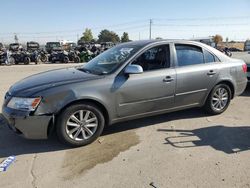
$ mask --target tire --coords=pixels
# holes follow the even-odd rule
[[[206,111],[210,114],[215,115],[223,113],[228,107],[230,103],[232,95],[232,92],[229,86],[225,84],[219,84],[214,87],[210,93],[207,99],[204,107]],[[221,92],[221,96],[220,94]]]
[[[41,60],[41,59],[40,55],[36,57],[35,64],[40,64]]]
[[[24,62],[25,65],[28,65],[31,61],[32,60],[28,57],[25,57]]]
[[[103,115],[100,109],[93,104],[91,103],[87,103],[83,104],[77,104],[70,106],[63,111],[58,117],[58,120],[56,124],[56,129],[57,135],[60,141],[63,143],[72,147],[77,147],[86,145],[91,143],[95,141],[101,134],[103,130],[105,124],[105,120]],[[86,123],[84,125],[84,119],[88,119],[88,120],[92,119],[91,123]],[[77,123],[81,118],[80,118],[82,113],[82,123]],[[78,119],[76,122],[74,117],[72,120],[72,115]],[[86,117],[87,112],[89,112],[88,118],[84,118]],[[92,133],[92,135],[89,133],[89,129]],[[91,124],[92,127],[88,127]],[[95,127],[93,126],[96,125]]]
[[[64,63],[69,63],[69,59],[66,55],[63,60]]]
[[[10,66],[14,64],[15,62],[14,58],[12,57],[11,57],[5,61],[5,64],[8,66]]]
[[[48,61],[48,59],[46,55],[41,55],[41,61],[44,63]]]
[[[15,59],[12,57],[9,58],[9,63],[10,65],[14,65],[15,63]]]
[[[14,64],[17,65],[19,64],[18,59],[17,61],[14,57]]]
[[[76,56],[74,59],[75,64],[76,63],[80,63],[81,59],[80,61],[80,57]]]

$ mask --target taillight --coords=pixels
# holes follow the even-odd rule
[[[242,65],[242,69],[244,73],[247,73],[247,65],[245,63]]]

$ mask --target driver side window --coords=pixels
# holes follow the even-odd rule
[[[136,59],[132,64],[140,65],[143,69],[144,72],[149,71],[161,69],[170,67],[170,52],[169,45],[162,45],[160,46],[154,47],[145,51],[145,52],[138,57]]]

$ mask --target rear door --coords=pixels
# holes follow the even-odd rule
[[[210,52],[198,46],[190,44],[175,44],[176,56],[176,65],[177,63],[176,72],[177,77],[176,88],[175,107],[190,106],[195,105],[202,104],[208,93],[213,86],[218,76],[219,72],[218,67],[215,62],[219,60]]]

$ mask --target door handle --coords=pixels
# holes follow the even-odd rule
[[[170,76],[166,76],[163,80],[163,82],[164,82],[168,83],[173,81],[175,79]]]
[[[206,74],[209,76],[215,75],[217,73],[213,70],[211,70]]]

